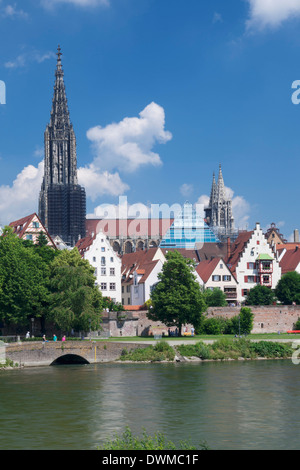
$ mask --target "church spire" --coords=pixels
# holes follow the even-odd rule
[[[218,202],[222,202],[225,201],[225,186],[222,172],[221,163],[219,166],[219,172],[217,188],[217,198]]]
[[[71,124],[70,123],[70,119],[67,100],[64,81],[64,71],[63,71],[61,58],[62,54],[60,44],[57,50],[57,64],[55,74],[54,96],[53,97],[51,114],[50,127],[52,127],[53,131],[60,130],[58,131],[69,129]]]
[[[217,186],[215,177],[215,173],[213,173],[213,179],[211,191],[210,200],[209,206],[212,207],[212,206],[216,200],[217,192]]]

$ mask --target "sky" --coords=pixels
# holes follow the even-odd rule
[[[43,152],[44,132],[50,118],[58,44],[62,47],[62,58],[69,109],[77,140],[78,182],[85,186],[87,194],[87,212],[89,217],[101,215],[104,205],[118,205],[120,196],[127,198],[129,205],[142,204],[148,207],[154,204],[208,203],[214,171],[217,175],[221,164],[226,187],[232,199],[236,228],[253,230],[257,221],[265,230],[274,222],[288,240],[292,240],[293,229],[300,229],[299,202],[300,104],[300,0],[185,0],[0,0],[0,225],[5,225],[17,219],[38,211],[38,198],[43,175]]]

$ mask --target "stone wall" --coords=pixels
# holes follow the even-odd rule
[[[146,310],[138,312],[122,312],[118,319],[116,313],[109,313],[103,319],[104,334],[116,337],[127,336],[133,336],[168,335],[168,328],[161,322],[155,322],[148,319]],[[296,322],[300,316],[300,306],[252,306],[251,309],[254,315],[254,325],[252,333],[282,333],[293,329]],[[214,308],[209,308],[207,313],[208,317],[216,317],[221,316],[227,318],[231,318],[240,314],[240,307],[216,307]],[[187,329],[190,330],[190,324]]]
[[[293,329],[296,322],[300,316],[300,306],[252,306],[251,309],[254,315],[254,325],[252,333],[276,333],[280,332],[283,333]],[[221,316],[227,318],[231,318],[239,314],[240,310],[240,307],[220,307],[216,308],[212,308],[208,309],[208,317],[214,317]]]

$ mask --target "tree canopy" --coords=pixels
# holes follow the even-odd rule
[[[246,299],[246,305],[258,306],[259,305],[272,305],[275,299],[275,296],[274,291],[269,288],[265,286],[260,285],[256,285],[258,286],[253,287],[249,292]]]
[[[185,259],[178,251],[171,251],[166,254],[167,261],[163,264],[162,272],[158,275],[159,281],[151,293],[151,306],[148,313],[148,318],[154,321],[162,321],[167,327],[172,327],[176,326],[181,334],[181,329],[184,324],[192,324],[196,327],[200,324],[202,315],[206,308],[206,306],[200,284],[197,281],[194,272],[195,266],[193,260]]]
[[[23,325],[28,324],[28,317],[41,317],[45,312],[45,307],[48,302],[48,297],[49,293],[47,285],[49,277],[49,270],[48,265],[42,257],[33,249],[25,244],[15,235],[10,227],[5,227],[2,235],[0,239],[0,319],[7,324]]]
[[[296,304],[300,305],[300,274],[295,271],[284,274],[278,283],[275,290],[275,294],[279,301],[286,305],[291,305],[295,302]]]
[[[103,301],[101,292],[95,284],[94,268],[90,265],[88,261],[81,258],[81,257],[76,247],[71,251],[63,250],[52,262],[50,268],[50,305],[48,317],[53,322],[61,329],[68,331],[72,329],[78,331],[82,330],[87,331],[91,328],[93,330],[99,329],[101,321],[101,313],[103,309]]]

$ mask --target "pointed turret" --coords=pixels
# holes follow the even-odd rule
[[[212,207],[212,205],[216,202],[217,192],[217,186],[215,177],[215,173],[213,173],[213,179],[211,191],[210,200],[209,206]]]
[[[221,203],[226,199],[225,194],[225,186],[222,172],[221,163],[219,166],[219,172],[217,188],[217,200],[220,204]]]

